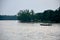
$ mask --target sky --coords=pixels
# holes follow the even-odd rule
[[[27,9],[31,10],[32,9],[36,12],[43,12],[44,10],[53,9],[51,10],[56,10],[60,5],[60,0],[0,0],[0,15],[15,15],[20,11],[18,10],[23,10]]]

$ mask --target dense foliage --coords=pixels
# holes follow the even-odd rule
[[[59,8],[54,11],[55,10],[45,10],[44,12],[40,13],[34,13],[34,11],[32,9],[31,11],[27,10],[20,10],[18,13],[18,20],[22,22],[49,22],[56,23],[60,23],[60,6]]]

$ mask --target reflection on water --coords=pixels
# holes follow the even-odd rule
[[[20,23],[17,21],[12,21],[7,20],[3,21],[0,21],[0,40],[60,40],[60,24],[54,24],[51,26],[40,26],[40,23]]]

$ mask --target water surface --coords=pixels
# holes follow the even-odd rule
[[[15,21],[13,20],[14,21],[10,20],[3,20],[5,21],[0,21],[0,40],[60,40],[60,24],[52,24],[52,26],[41,26],[40,23],[19,23],[16,19]]]

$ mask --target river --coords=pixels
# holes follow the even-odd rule
[[[52,26],[41,26],[40,23],[20,23],[16,20],[1,20],[0,23],[0,40],[60,40],[60,24],[52,24]]]

